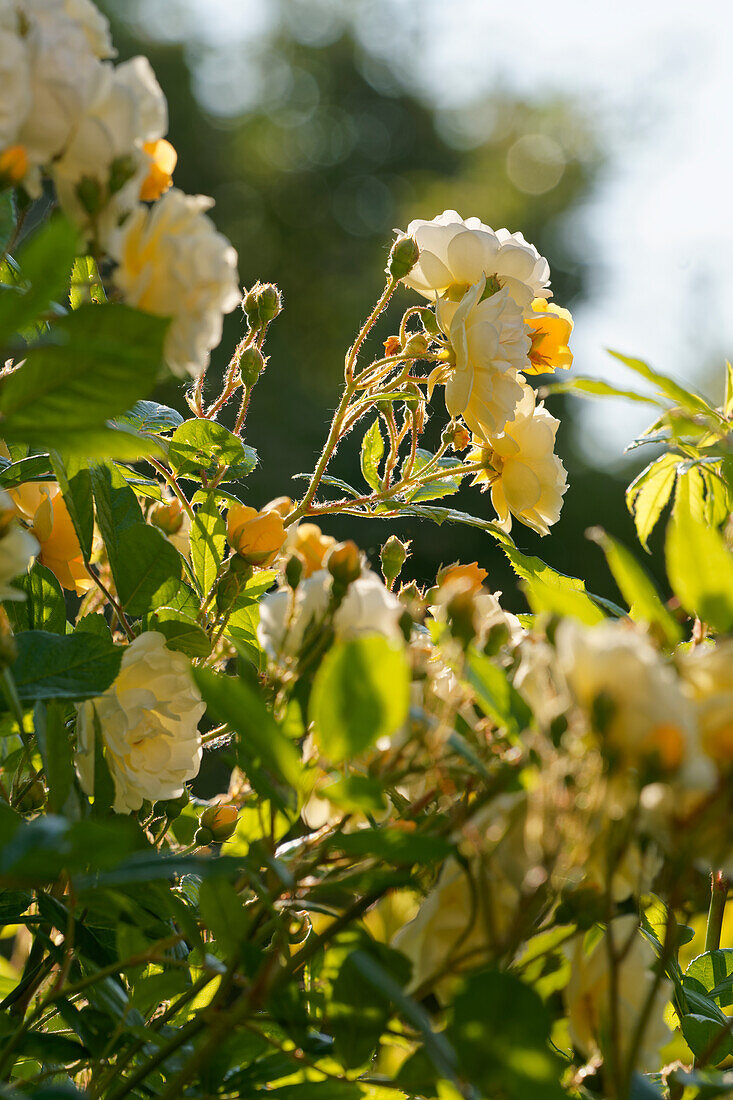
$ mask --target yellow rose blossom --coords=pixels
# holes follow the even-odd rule
[[[569,369],[573,361],[573,355],[568,346],[573,327],[573,320],[569,311],[553,303],[549,303],[542,299],[535,299],[532,303],[533,314],[526,321],[530,331],[531,347],[529,353],[530,367],[525,368],[525,373],[530,374],[552,373],[558,368]]]
[[[275,559],[285,540],[285,533],[282,518],[276,511],[261,511],[242,504],[230,506],[227,516],[227,535],[230,546],[239,556],[252,565],[263,566],[270,565]]]
[[[303,577],[307,578],[324,567],[325,560],[329,552],[336,544],[336,540],[333,536],[325,535],[317,524],[311,523],[301,523],[296,526],[288,533],[287,550],[297,553],[303,564]]]
[[[467,581],[472,591],[480,591],[488,575],[487,571],[479,567],[477,562],[462,564],[457,562],[440,570],[437,576],[438,583],[442,585],[458,581]]]
[[[40,546],[38,561],[52,571],[63,588],[82,596],[95,586],[87,571],[79,542],[69,513],[58,485],[52,482],[35,482],[24,484],[9,491],[18,513],[29,525],[32,533]]]
[[[477,448],[469,453],[468,462],[482,462],[485,468],[474,477],[474,484],[484,483],[484,489],[491,489],[492,501],[501,526],[507,531],[511,530],[512,516],[542,535],[548,534],[550,526],[558,521],[562,505],[562,498],[567,488],[567,473],[561,461],[554,453],[555,438],[559,421],[550,415],[542,403],[537,405],[534,391],[526,384],[523,396],[511,421],[507,423],[501,435],[489,437],[488,444],[479,438],[474,439]]]
[[[177,163],[178,155],[172,144],[163,138],[156,141],[148,141],[143,143],[143,149],[150,159],[150,164],[148,173],[142,184],[140,192],[140,200],[146,202],[155,201],[171,188],[173,181],[172,177]]]
[[[0,152],[0,186],[6,187],[18,184],[24,177],[28,170],[28,157],[23,145],[13,145]]]

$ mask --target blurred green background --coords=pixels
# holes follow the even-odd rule
[[[588,258],[569,217],[589,196],[607,168],[602,134],[576,101],[561,98],[524,100],[497,87],[458,112],[436,108],[408,75],[409,25],[366,41],[355,32],[348,0],[267,0],[264,27],[243,39],[221,27],[217,47],[198,42],[191,7],[204,27],[208,4],[182,0],[104,0],[121,58],[142,52],[149,56],[170,104],[170,138],[180,155],[174,183],[186,191],[215,197],[214,220],[238,250],[241,281],[246,287],[258,279],[279,283],[286,307],[268,337],[269,367],[257,386],[247,424],[247,441],[259,450],[261,465],[248,481],[251,503],[259,506],[278,494],[297,495],[300,484],[290,476],[311,469],[339,394],[344,351],[381,289],[383,269],[395,227],[404,227],[412,217],[429,218],[449,207],[498,227],[520,230],[550,261],[555,300],[573,310],[587,287]],[[561,521],[544,540],[516,525],[513,534],[520,547],[585,580],[594,591],[616,597],[600,551],[584,537],[586,528],[600,524],[630,544],[635,540],[623,497],[624,486],[651,455],[599,469],[586,464],[579,445],[578,402],[553,397],[548,406],[562,420],[557,447],[570,475]],[[507,607],[522,608],[524,604],[500,551],[490,538],[472,529],[403,521],[397,533],[413,539],[413,555],[402,576],[430,580],[441,563],[476,560],[488,570],[491,588],[504,590]],[[356,538],[375,563],[385,527],[351,519],[323,523],[324,530]],[[242,328],[238,311],[227,319],[223,343],[213,357],[211,376],[220,375]],[[358,444],[367,420],[338,458],[337,474],[359,485]],[[469,488],[450,500],[456,507],[490,517],[490,499]],[[404,290],[380,326],[378,340],[390,335],[413,295]],[[157,396],[186,412],[180,392],[170,385]],[[430,426],[435,440],[445,419],[440,394]],[[232,20],[246,14],[233,4]]]

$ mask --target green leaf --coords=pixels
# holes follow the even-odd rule
[[[109,463],[100,463],[91,466],[91,475],[94,499],[99,527],[113,570],[119,555],[118,538],[124,530],[143,521],[142,513],[135,494],[118,468]]]
[[[683,479],[680,484],[672,517],[668,526],[665,548],[667,572],[672,589],[687,612],[700,618],[716,631],[725,632],[733,629],[733,556],[717,530],[693,518],[687,479]]]
[[[106,296],[99,274],[97,264],[92,256],[86,255],[77,257],[73,265],[69,295],[69,299],[72,310],[76,310],[85,303],[101,304],[107,301]]]
[[[168,648],[181,651],[191,657],[207,657],[211,652],[211,642],[206,633],[196,621],[169,607],[159,607],[150,616],[146,628],[162,633],[165,637]]]
[[[360,948],[348,954],[341,965],[328,999],[329,1024],[335,1041],[335,1052],[342,1064],[352,1069],[367,1065],[394,1010],[393,1003],[382,984],[372,981],[368,963],[374,958],[401,988],[409,981],[412,967],[408,959],[397,950],[371,941],[365,949]],[[364,972],[366,959],[366,977]]]
[[[626,505],[634,520],[638,538],[644,549],[648,551],[648,540],[657,522],[669,499],[676,480],[680,457],[670,454],[666,454],[648,465],[634,480],[629,486],[626,493]]]
[[[697,1100],[713,1100],[718,1097],[729,1096],[733,1093],[733,1072],[729,1071],[723,1072],[696,1069],[688,1072],[683,1068],[676,1068],[667,1077],[668,1082],[684,1090],[689,1089],[695,1089],[694,1095]]]
[[[202,668],[193,668],[193,674],[212,718],[218,723],[227,723],[249,753],[254,753],[279,777],[287,784],[295,788],[300,787],[302,771],[300,755],[294,745],[281,731],[270,711],[254,689],[240,680]]]
[[[630,609],[630,617],[635,621],[657,626],[668,643],[672,647],[682,640],[682,631],[680,625],[662,602],[652,581],[627,548],[600,529],[594,529],[592,536],[601,547],[605,555],[609,567],[620,590]]]
[[[658,402],[654,399],[640,394],[634,391],[619,389],[597,378],[578,376],[567,381],[551,383],[543,387],[543,392],[549,394],[572,393],[585,397],[609,396],[657,406]]]
[[[26,600],[22,602],[8,601],[4,605],[13,628],[16,632],[29,630],[46,631],[62,635],[66,633],[66,611],[64,597],[59,583],[54,574],[47,568],[36,561],[26,575],[19,576],[12,585],[26,594]]]
[[[352,774],[330,783],[316,791],[318,797],[326,800],[348,812],[362,812],[370,814],[378,813],[385,809],[382,783],[378,780],[367,776],[356,774]]]
[[[706,998],[705,1013],[697,1012],[685,1014],[680,1017],[680,1025],[685,1041],[698,1059],[705,1055],[706,1060],[717,1066],[733,1053],[733,1039],[728,1028],[729,1020],[712,1001]]]
[[[32,481],[47,481],[53,478],[51,462],[48,453],[26,457],[6,464],[0,472],[0,488],[8,489]]]
[[[118,535],[116,560],[111,563],[118,596],[122,607],[133,616],[141,616],[157,603],[158,594],[172,581],[180,581],[182,572],[182,560],[180,554],[159,530],[144,523],[140,523],[126,528]]]
[[[337,488],[343,493],[354,498],[360,498],[363,494],[361,490],[358,490],[343,480],[327,474],[322,476],[320,483]],[[291,475],[293,480],[297,479],[310,480],[313,475],[310,473],[300,473]]]
[[[55,450],[50,456],[53,469],[60,488],[79,542],[85,562],[89,562],[91,555],[94,530],[94,510],[91,474],[88,463],[83,459],[67,458],[65,462]]]
[[[226,467],[232,467],[239,471],[238,476],[245,476],[256,466],[256,455],[221,424],[205,419],[191,419],[181,424],[175,431],[171,439],[168,454],[168,460],[175,473],[199,479],[203,476],[212,477]]]
[[[412,502],[417,502],[439,498],[451,495],[460,489],[461,477],[452,478],[442,477],[428,482],[408,495],[408,499]],[[428,451],[418,447],[413,468],[413,476],[418,476],[420,471],[435,457]],[[462,465],[459,459],[451,457],[439,459],[435,467],[436,471],[445,470]]]
[[[722,1009],[733,1006],[733,949],[718,949],[705,952],[692,960],[687,969],[683,978],[683,990],[693,989],[711,998]]]
[[[511,1100],[568,1100],[559,1080],[565,1064],[550,1048],[550,1016],[538,993],[507,972],[484,970],[469,977],[454,1002],[453,1017],[445,1031],[458,1056],[459,1070],[485,1096],[499,1096]]]
[[[56,703],[50,702],[45,706],[41,703],[37,703],[34,712],[34,727],[43,762],[49,791],[48,798],[48,809],[53,814],[61,813],[72,788],[74,771],[71,741],[64,719],[64,709]]]
[[[35,321],[49,306],[54,299],[60,300],[64,295],[76,253],[77,231],[65,218],[58,216],[47,222],[29,238],[17,257],[24,286],[21,292],[0,292],[0,348],[7,349],[12,337]]]
[[[719,414],[703,398],[679,385],[672,379],[650,367],[647,363],[636,358],[626,356],[609,349],[611,355],[639,375],[654,384],[658,392],[683,408],[695,413],[700,413],[720,419]]]
[[[224,558],[226,546],[226,524],[217,506],[216,499],[212,493],[197,510],[192,524],[190,537],[191,559],[195,576],[204,595],[209,592]]]
[[[142,400],[135,403],[133,407],[122,415],[115,418],[114,425],[130,428],[136,431],[154,434],[160,434],[172,431],[184,423],[184,418],[175,410],[169,407],[150,400]]]
[[[215,939],[227,957],[236,956],[240,948],[247,940],[249,932],[249,923],[242,900],[237,894],[232,884],[222,878],[211,878],[202,883],[199,898],[199,905],[203,921],[213,934]]]
[[[377,492],[381,487],[381,480],[379,474],[379,467],[384,453],[385,447],[378,416],[365,434],[362,441],[360,459],[362,472],[365,480],[370,487]]]
[[[119,438],[121,447],[132,438],[124,432],[114,435],[105,429],[106,419],[125,412],[135,400],[151,389],[161,369],[167,320],[134,310],[122,304],[93,305],[87,304],[55,322],[47,338],[27,349],[24,363],[4,379],[0,391],[0,431],[5,440],[21,440],[31,444],[88,454],[105,442]]]
[[[11,669],[19,696],[22,701],[33,701],[41,699],[57,699],[82,700],[103,694],[110,686],[118,673],[123,651],[96,635],[85,633],[62,636],[34,630],[16,635],[18,656]]]
[[[532,719],[532,712],[524,700],[509,681],[505,671],[481,653],[471,649],[468,655],[465,670],[466,678],[476,692],[479,703],[488,716],[511,737],[518,738],[530,726]]]
[[[364,752],[380,738],[394,734],[406,722],[409,706],[410,676],[405,654],[378,634],[336,643],[325,656],[315,676],[310,700],[309,717],[314,722],[316,741],[325,756],[336,763]]]

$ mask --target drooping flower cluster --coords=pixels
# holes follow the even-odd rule
[[[475,218],[464,220],[454,211],[447,211],[430,221],[416,220],[409,224],[404,238],[414,240],[419,259],[402,281],[435,303],[438,323],[445,339],[442,360],[429,377],[428,396],[436,384],[445,384],[446,407],[453,418],[462,418],[473,434],[475,449],[469,458],[483,467],[476,480],[490,491],[501,524],[509,531],[513,516],[543,535],[558,519],[567,482],[564,467],[553,451],[557,423],[537,401],[525,376],[552,372],[573,363],[568,344],[573,322],[568,311],[548,302],[550,272],[548,263],[521,234],[493,230]]]
[[[0,10],[0,182],[21,186],[32,196],[39,195],[43,172],[52,178],[62,210],[78,226],[95,256],[110,256],[118,265],[113,281],[131,305],[172,320],[165,349],[167,363],[176,374],[198,374],[206,367],[211,349],[221,340],[222,317],[240,302],[235,250],[216,230],[205,212],[213,201],[170,191],[177,154],[164,137],[169,123],[166,99],[146,58],[138,56],[115,66],[107,20],[89,0],[4,0]]]

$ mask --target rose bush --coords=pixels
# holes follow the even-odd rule
[[[259,459],[244,438],[265,368],[268,330],[285,305],[276,285],[238,286],[235,254],[210,217],[211,200],[171,187],[177,153],[166,140],[166,100],[144,58],[116,65],[107,22],[88,0],[0,0],[0,704],[0,1092],[3,1097],[189,1098],[278,1096],[282,1100],[418,1098],[516,1100],[680,1100],[731,1095],[733,968],[726,909],[733,858],[733,555],[731,551],[733,370],[720,407],[638,360],[618,357],[649,387],[636,396],[656,406],[651,440],[662,449],[629,487],[627,499],[643,549],[662,521],[669,596],[659,594],[639,555],[597,527],[590,532],[619,588],[617,604],[520,549],[525,528],[549,537],[568,491],[560,423],[550,410],[555,393],[620,394],[603,380],[556,375],[572,365],[570,313],[551,301],[549,264],[523,236],[449,211],[399,232],[387,257],[384,288],[344,356],[344,386],[312,473],[295,476],[275,501],[257,501],[247,482]],[[455,525],[458,560],[462,524],[486,533],[482,562],[447,561],[428,584],[411,578],[409,527],[420,538],[431,524]],[[330,517],[383,519],[386,539],[377,555],[327,532]],[[242,329],[222,379],[206,373],[226,315],[242,304]],[[509,560],[528,607],[514,615],[491,583],[497,555]],[[188,418],[149,397],[165,372],[188,378]],[[346,483],[338,457],[356,440],[364,483]],[[475,515],[451,507],[450,496],[472,482]],[[43,187],[61,207],[44,221],[33,202]],[[394,330],[381,349],[374,327],[384,314]],[[215,797],[203,798],[199,771],[205,758]],[[428,416],[442,424],[434,449],[426,447]]]

